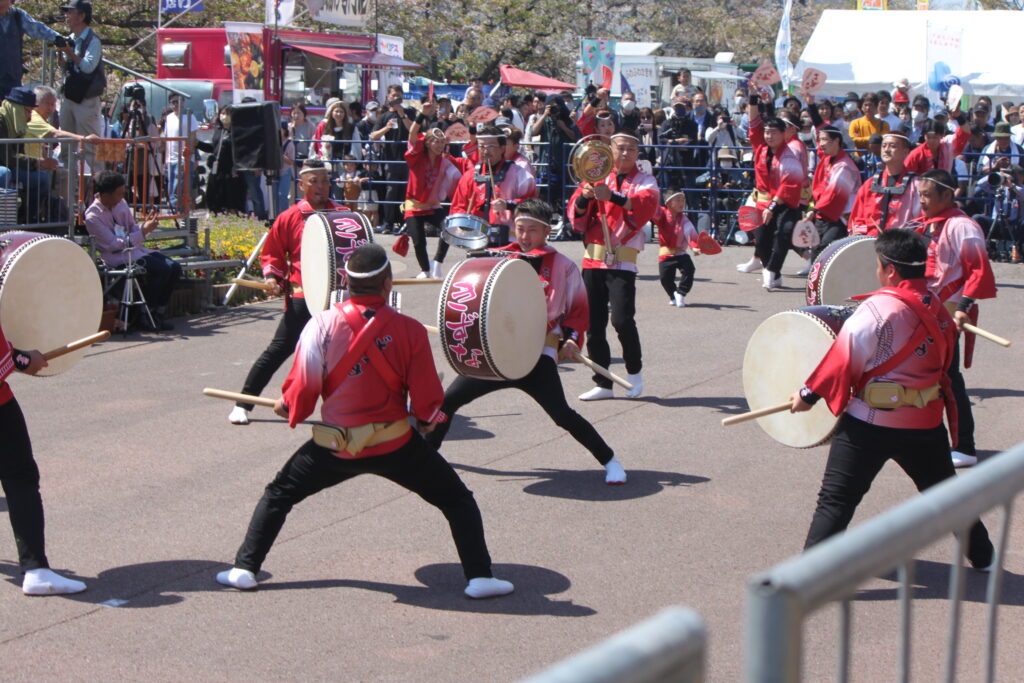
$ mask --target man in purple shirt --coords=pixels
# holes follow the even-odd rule
[[[85,223],[88,231],[94,238],[104,264],[110,267],[120,267],[132,261],[144,267],[146,273],[143,286],[143,291],[154,318],[156,330],[166,331],[173,329],[172,325],[164,320],[166,305],[182,272],[181,265],[161,253],[143,246],[144,237],[156,229],[159,221],[152,215],[141,225],[137,224],[125,199],[126,182],[122,174],[112,171],[102,171],[95,182],[96,197],[85,213]]]

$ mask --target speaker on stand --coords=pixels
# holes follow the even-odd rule
[[[280,107],[278,101],[244,103],[231,107],[231,121],[230,136],[233,152],[235,170],[246,171],[261,171],[264,175],[270,207],[269,216],[273,219],[277,214],[275,185],[280,176],[282,157],[280,141]]]

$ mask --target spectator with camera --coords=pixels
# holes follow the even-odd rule
[[[61,124],[64,129],[79,135],[101,134],[103,129],[100,98],[106,86],[106,80],[102,63],[102,51],[100,38],[89,28],[92,22],[92,4],[87,0],[73,0],[61,7],[64,13],[66,23],[72,34],[61,49],[60,62],[65,71],[61,112]],[[87,145],[83,150],[88,168],[95,171],[95,148]]]
[[[384,110],[378,117],[374,130],[370,135],[370,140],[381,143],[376,146],[377,158],[387,163],[383,164],[386,190],[381,211],[383,232],[398,232],[403,224],[401,205],[405,198],[408,175],[408,168],[404,158],[406,146],[409,136],[408,132],[416,115],[416,110],[403,106],[404,95],[401,85],[394,84],[388,87],[387,98]],[[469,99],[470,89],[467,93],[467,102]]]
[[[4,99],[11,89],[22,85],[23,68],[22,63],[23,35],[59,46],[64,40],[59,34],[40,22],[36,21],[23,10],[14,6],[14,0],[0,0],[0,63],[0,100]]]
[[[1020,203],[1024,198],[1024,168],[1018,165],[1012,165],[1003,170],[991,172],[978,181],[974,189],[974,198],[978,203],[979,212],[972,216],[984,232],[990,244],[1003,245],[1013,244],[1016,248],[1016,262],[1020,262],[1020,252],[1022,236],[1021,224]],[[995,248],[995,253],[1010,261],[1008,250]]]
[[[159,198],[159,190],[158,183],[162,180],[158,160],[158,147],[151,142],[138,142],[126,146],[125,172],[128,177],[127,197],[130,202],[137,204],[157,205]],[[122,127],[122,139],[157,138],[159,134],[157,123],[147,110],[145,89],[139,83],[127,87],[125,93],[127,101],[124,107],[126,114]]]
[[[1021,165],[1024,160],[1024,149],[1011,140],[1011,129],[1009,123],[1001,122],[996,125],[992,134],[993,140],[983,151],[978,163],[978,173],[988,173],[992,171],[1005,171],[1012,165]]]

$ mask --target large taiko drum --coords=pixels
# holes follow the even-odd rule
[[[331,304],[341,301],[343,292],[347,287],[347,280],[344,270],[345,264],[350,254],[359,246],[373,242],[373,230],[368,221],[362,214],[346,211],[316,212],[307,218],[304,225],[301,247],[301,262],[303,291],[308,310],[313,314],[326,310]]]
[[[27,232],[0,232],[0,321],[7,339],[17,348],[25,350],[37,349],[44,352],[97,332],[102,314],[103,294],[97,268],[85,250],[71,240]],[[52,360],[37,375],[55,375],[72,367],[86,353],[85,348]]]
[[[547,312],[544,294],[536,270],[524,260],[496,257],[471,258],[455,265],[446,277],[439,297],[438,322],[443,352],[450,366],[460,375],[487,380],[515,380],[523,377],[534,368],[543,350],[547,324]]]
[[[806,288],[806,300],[810,306],[839,306],[848,304],[850,297],[873,292],[879,288],[874,247],[875,237],[858,235],[837,240],[829,244],[819,255],[809,271]]]
[[[745,352],[742,371],[744,392],[751,411],[783,403],[794,391],[799,390],[829,349],[846,319],[852,314],[854,308],[833,306],[814,306],[777,313],[760,324],[749,341]],[[782,412],[758,418],[758,423],[770,437],[785,445],[797,448],[808,448],[827,442],[839,421],[822,399],[808,412],[796,413]]]

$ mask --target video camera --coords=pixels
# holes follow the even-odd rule
[[[145,88],[139,84],[129,85],[125,90],[125,97],[135,102],[139,102],[145,105],[146,95]]]
[[[59,49],[63,49],[68,45],[68,41],[62,36],[59,35],[53,39],[53,46]]]

